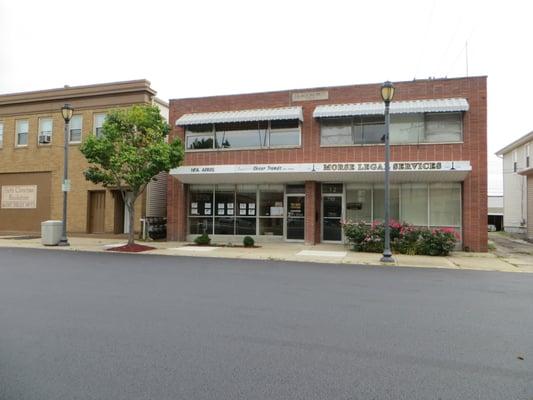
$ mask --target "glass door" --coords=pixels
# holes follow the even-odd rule
[[[323,216],[322,227],[323,241],[334,241],[338,242],[342,240],[342,228],[341,224],[342,212],[342,195],[324,195],[322,198],[323,209],[322,210],[322,218]]]
[[[305,234],[305,196],[301,195],[286,195],[287,213],[287,221],[286,240],[304,240]]]

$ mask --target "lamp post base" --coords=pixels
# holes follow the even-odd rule
[[[388,253],[384,253],[380,260],[380,262],[391,263],[395,262],[394,257],[393,259],[392,254]]]
[[[70,242],[69,244],[68,239],[64,238],[66,239],[61,239],[58,243],[57,245],[60,246],[70,246]]]

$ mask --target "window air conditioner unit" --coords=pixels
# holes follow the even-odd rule
[[[51,135],[40,135],[39,138],[39,142],[40,144],[44,144],[51,143]]]

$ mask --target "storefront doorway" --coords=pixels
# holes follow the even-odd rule
[[[305,236],[305,195],[286,195],[287,212],[286,231],[286,240],[304,240]]]
[[[327,242],[342,242],[342,227],[341,223],[343,214],[343,184],[322,184],[322,241]]]

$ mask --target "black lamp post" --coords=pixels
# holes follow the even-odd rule
[[[62,116],[65,122],[64,127],[64,170],[62,187],[63,195],[63,210],[62,231],[62,235],[59,243],[57,244],[60,246],[69,246],[67,235],[67,194],[70,189],[68,179],[68,156],[69,134],[69,123],[72,117],[74,109],[70,104],[65,104],[61,109]]]
[[[385,236],[383,256],[380,261],[383,262],[394,262],[392,255],[390,244],[390,191],[389,184],[390,162],[390,142],[389,138],[390,118],[390,111],[389,113],[390,103],[393,98],[395,89],[393,85],[390,81],[386,81],[381,88],[381,95],[385,105],[385,185],[384,189],[385,217]]]

